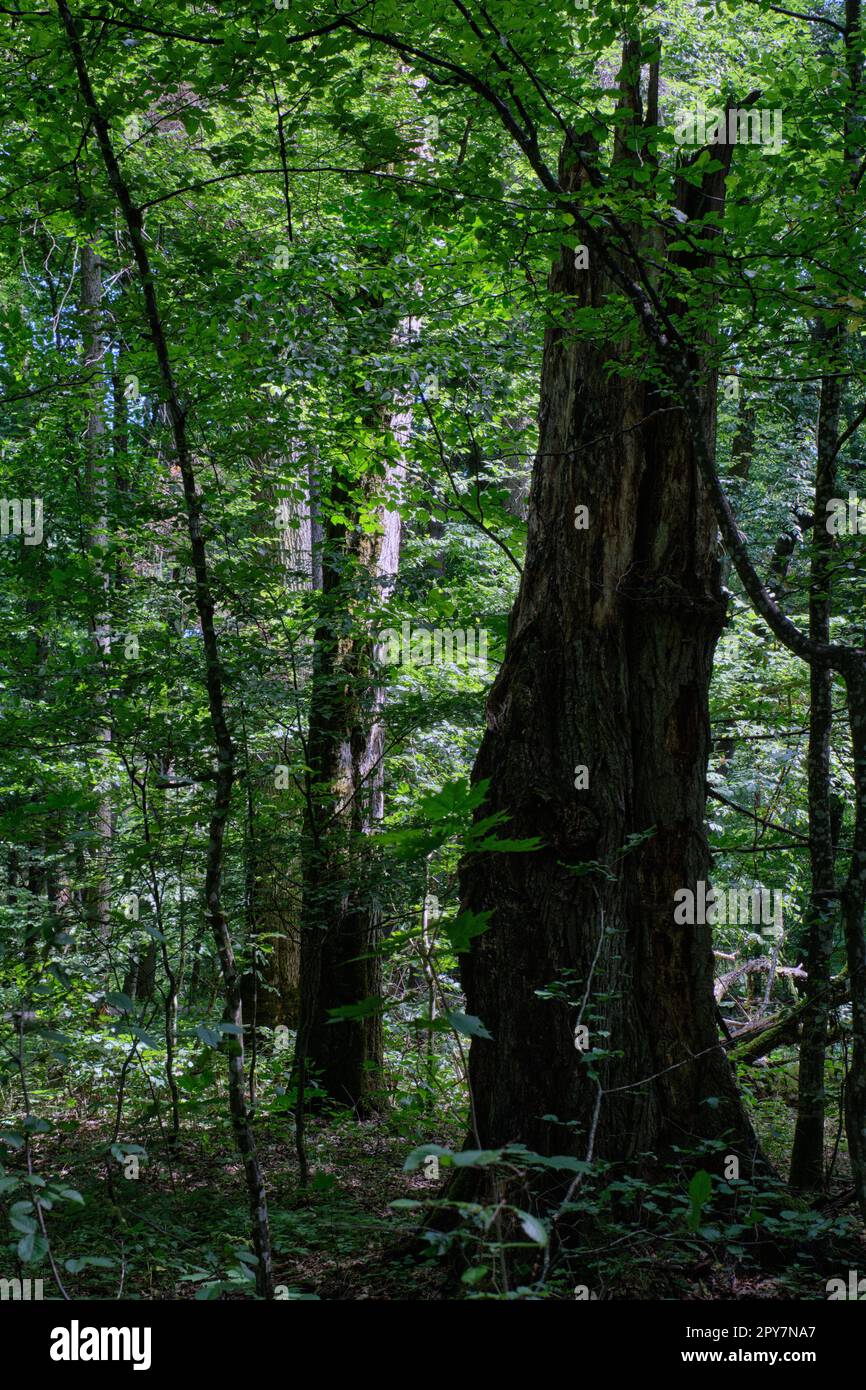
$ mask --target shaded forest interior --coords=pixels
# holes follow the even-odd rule
[[[0,1282],[42,1279],[47,1299],[240,1300],[825,1300],[862,1260],[866,1205],[866,370],[864,25],[860,0],[824,0],[800,14],[768,2],[562,0],[110,1],[0,7],[0,605]]]

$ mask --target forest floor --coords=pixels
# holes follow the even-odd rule
[[[79,1092],[71,1113],[47,1086],[40,1095],[40,1110],[51,1122],[50,1132],[37,1134],[32,1147],[36,1179],[77,1190],[83,1200],[58,1202],[46,1217],[52,1251],[70,1298],[163,1300],[251,1296],[249,1233],[243,1174],[219,1101],[190,1102],[176,1143],[167,1143],[164,1106],[141,1111],[123,1126],[141,1145],[139,1160],[112,1146],[113,1117],[94,1092]],[[434,1240],[418,1239],[418,1210],[393,1208],[393,1202],[432,1201],[441,1195],[441,1178],[403,1170],[408,1152],[426,1142],[461,1148],[459,1110],[433,1134],[422,1112],[394,1109],[368,1122],[340,1113],[308,1121],[306,1141],[311,1183],[300,1189],[292,1114],[271,1111],[260,1117],[257,1143],[266,1175],[277,1295],[286,1299],[433,1301],[458,1297],[505,1297],[495,1254],[471,1227],[454,1260],[444,1259]],[[834,1155],[832,1190],[817,1202],[803,1201],[780,1186],[766,1205],[756,1188],[753,1203],[762,1220],[752,1225],[747,1201],[735,1216],[702,1215],[700,1229],[689,1229],[683,1183],[654,1186],[626,1173],[603,1179],[584,1203],[583,1230],[540,1296],[569,1299],[585,1283],[603,1298],[735,1299],[824,1298],[826,1278],[866,1265],[866,1249],[846,1197],[849,1182],[844,1145]],[[793,1090],[786,1072],[765,1072],[751,1077],[748,1103],[766,1153],[782,1172],[790,1148]],[[543,1261],[529,1252],[525,1266],[532,1284]],[[515,1295],[539,1296],[529,1286]],[[22,1164],[20,1152],[6,1170]]]
[[[243,1200],[243,1171],[226,1128],[187,1128],[170,1147],[158,1133],[147,1141],[148,1156],[134,1181],[124,1179],[122,1168],[107,1149],[105,1119],[79,1123],[61,1122],[53,1134],[40,1137],[36,1172],[79,1191],[84,1202],[58,1205],[49,1217],[52,1249],[71,1298],[190,1299],[203,1296],[202,1285],[218,1283],[222,1297],[245,1296],[251,1290],[247,1276],[249,1219]],[[397,1199],[434,1197],[441,1184],[419,1173],[403,1173],[408,1142],[374,1121],[312,1122],[306,1135],[312,1181],[305,1192],[300,1189],[291,1117],[287,1117],[283,1134],[270,1129],[258,1135],[259,1154],[266,1173],[275,1276],[283,1298],[431,1300],[447,1296],[448,1274],[432,1256],[424,1260],[416,1242],[407,1242],[405,1217],[388,1206]]]

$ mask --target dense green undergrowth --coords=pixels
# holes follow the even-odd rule
[[[827,1159],[834,1189],[819,1203],[798,1200],[777,1177],[723,1181],[699,1166],[713,1157],[684,1150],[664,1166],[648,1157],[640,1172],[566,1157],[545,1160],[520,1148],[463,1152],[466,1088],[455,1083],[452,1054],[441,1039],[435,1058],[416,1056],[418,1075],[407,1065],[406,1034],[392,1028],[381,1114],[367,1122],[332,1107],[305,1126],[309,1185],[300,1184],[288,1050],[274,1045],[273,1035],[261,1036],[255,1072],[256,1133],[267,1177],[278,1299],[322,1299],[825,1298],[826,1280],[855,1265],[862,1242],[846,1203],[845,1141]],[[104,1299],[254,1299],[242,1171],[226,1116],[222,1056],[201,1042],[179,1046],[174,1064],[179,1096],[180,1133],[173,1137],[164,1050],[103,1029],[76,1043],[58,1033],[26,1040],[29,1120],[21,1120],[19,1071],[4,1071],[2,1208],[5,1277],[43,1278],[46,1297],[60,1297],[52,1263],[69,1297]],[[772,1067],[744,1069],[741,1078],[754,1125],[769,1160],[782,1159],[790,1145],[796,1078],[793,1056]],[[488,1201],[453,1200],[448,1178],[467,1166],[485,1175]],[[45,1232],[40,1231],[32,1199],[40,1200]]]

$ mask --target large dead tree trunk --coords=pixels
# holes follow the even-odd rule
[[[474,940],[463,970],[468,1013],[479,1016],[493,1038],[473,1040],[470,1059],[476,1141],[484,1148],[518,1140],[542,1152],[569,1150],[622,1161],[724,1138],[749,1163],[756,1147],[715,1028],[711,927],[674,922],[675,893],[710,878],[705,821],[705,773],[709,747],[708,693],[713,651],[725,617],[712,504],[696,467],[693,419],[646,383],[611,370],[626,345],[576,341],[567,322],[547,332],[541,387],[540,438],[532,485],[526,563],[503,664],[488,701],[487,727],[473,776],[491,783],[481,814],[504,812],[508,836],[541,836],[539,852],[477,856],[461,869],[464,906],[493,912],[492,929]],[[600,256],[580,270],[573,250],[563,250],[549,284],[564,304],[603,309],[614,286]],[[680,187],[680,211],[693,216],[724,201],[724,170],[700,189]],[[693,404],[704,440],[714,437],[715,380],[708,372]],[[575,1045],[575,1024],[582,1020],[589,1030],[589,1046],[609,1055],[598,1063],[599,1089]],[[559,185],[579,190],[581,178],[564,163]],[[623,103],[639,114],[639,98],[632,87]],[[540,997],[558,981],[566,997]],[[603,868],[576,875],[572,870],[590,863]]]

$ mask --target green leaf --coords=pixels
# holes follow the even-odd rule
[[[13,1204],[10,1210],[9,1222],[13,1229],[26,1234],[33,1234],[38,1228],[38,1223],[30,1214],[33,1210],[33,1203],[29,1200],[23,1200]]]
[[[23,1262],[27,1263],[33,1258],[35,1251],[35,1241],[36,1223],[33,1223],[33,1230],[22,1236],[17,1245],[17,1251],[19,1259]]]
[[[353,1004],[337,1007],[329,1010],[329,1023],[361,1019],[374,1016],[384,1012],[386,1005],[384,1000],[379,996],[371,996]]]
[[[407,1156],[403,1166],[403,1171],[408,1173],[419,1170],[428,1156],[434,1156],[448,1162],[452,1160],[454,1155],[450,1149],[434,1144],[425,1144],[414,1150]]]
[[[576,1174],[584,1174],[592,1171],[593,1165],[587,1161],[566,1155],[556,1155],[548,1157],[536,1154],[527,1155],[526,1161],[535,1166],[548,1167],[556,1170],[572,1172]]]
[[[533,837],[522,839],[499,839],[495,837],[486,836],[476,843],[471,843],[469,847],[473,853],[484,852],[519,853],[533,852],[543,847],[543,841],[538,837]]]
[[[89,1267],[111,1269],[116,1267],[116,1260],[109,1257],[97,1256],[83,1256],[83,1257],[67,1259],[64,1263],[64,1268],[70,1273],[78,1273],[82,1270]]]
[[[438,821],[468,815],[482,804],[489,785],[489,780],[480,781],[472,786],[464,779],[459,779],[445,784],[438,792],[421,798],[421,809],[423,815],[431,821]]]
[[[213,1301],[220,1297],[223,1286],[221,1281],[205,1284],[198,1288],[195,1295],[196,1301]]]
[[[154,940],[161,942],[166,940],[165,935],[152,925],[148,923],[142,922],[139,925],[142,931]]]
[[[475,1037],[492,1040],[492,1036],[477,1016],[466,1015],[458,1011],[447,1011],[446,1017],[451,1027],[456,1031],[466,1036]]]
[[[547,1228],[541,1221],[530,1213],[518,1211],[521,1227],[533,1242],[543,1247],[548,1244],[549,1236]]]
[[[690,1206],[687,1221],[690,1230],[696,1231],[700,1225],[702,1210],[712,1195],[712,1182],[710,1174],[704,1170],[698,1170],[691,1180],[688,1191]]]
[[[119,1010],[125,1013],[130,1013],[134,1012],[134,1003],[125,993],[120,992],[116,993],[109,993],[104,996],[106,1003]]]
[[[461,954],[469,950],[471,940],[489,930],[492,910],[485,910],[477,914],[469,910],[465,910],[449,922],[443,922],[443,929],[451,947],[455,954]]]
[[[24,1119],[23,1124],[25,1131],[32,1133],[47,1133],[51,1131],[51,1124],[44,1119],[33,1115],[29,1115]]]
[[[495,1150],[464,1150],[454,1153],[452,1161],[455,1167],[481,1167],[490,1166],[502,1160],[503,1149]]]

